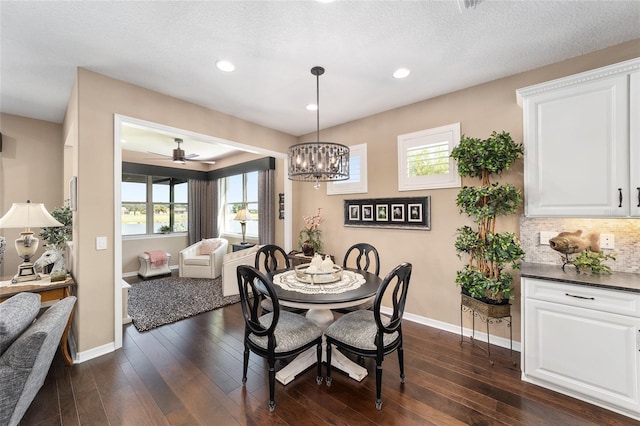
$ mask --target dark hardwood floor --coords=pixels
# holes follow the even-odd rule
[[[409,322],[404,322],[406,383],[401,386],[396,353],[388,356],[383,366],[383,409],[375,410],[375,366],[372,360],[364,360],[370,375],[359,383],[334,370],[332,387],[316,384],[314,369],[308,370],[287,386],[276,384],[276,411],[270,414],[267,406],[268,384],[265,360],[252,354],[246,388],[241,385],[243,324],[240,307],[236,304],[141,333],[130,324],[125,326],[123,349],[69,368],[58,353],[43,387],[23,418],[22,425],[233,425],[237,424],[260,425],[446,425],[463,424],[486,425],[638,425],[629,418],[521,381],[519,368],[511,365],[508,350],[498,347],[491,348],[496,365],[490,365],[484,351],[467,343],[460,345],[458,335]]]

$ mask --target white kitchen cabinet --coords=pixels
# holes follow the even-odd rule
[[[522,374],[523,380],[584,400],[640,420],[640,293],[630,292],[531,278],[522,278],[523,295],[522,318]]]
[[[630,75],[630,144],[630,192],[631,190],[630,201],[631,205],[630,210],[630,215],[634,217],[640,217],[640,72],[636,71]]]
[[[619,217],[640,216],[640,119],[640,58],[518,90],[518,100],[523,108],[523,131],[525,150],[525,212],[526,216],[605,217]]]

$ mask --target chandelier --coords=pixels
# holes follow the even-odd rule
[[[330,142],[321,142],[319,135],[320,130],[319,121],[319,76],[323,74],[325,70],[321,66],[316,66],[311,69],[311,74],[316,76],[317,86],[317,123],[316,142],[308,142],[296,144],[290,147],[288,153],[288,159],[289,163],[288,174],[289,179],[298,181],[315,182],[314,188],[319,189],[319,182],[349,180],[349,148],[341,144]]]

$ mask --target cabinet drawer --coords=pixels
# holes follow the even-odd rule
[[[606,312],[640,318],[640,293],[627,292],[583,285],[570,284],[553,281],[542,280],[533,278],[522,278],[524,298],[560,303],[566,305],[586,308]]]

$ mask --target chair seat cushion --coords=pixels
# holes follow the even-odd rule
[[[278,353],[289,352],[313,341],[322,335],[322,330],[304,317],[300,315],[286,311],[280,311],[279,319],[274,334],[276,343],[275,352]],[[267,349],[268,340],[266,336],[258,336],[251,334],[249,338],[252,342],[263,349]],[[269,327],[273,319],[273,313],[269,313],[259,318],[260,323],[265,327]]]
[[[374,312],[367,310],[360,310],[346,314],[339,318],[326,329],[325,335],[333,339],[353,347],[365,350],[376,350],[375,337],[378,330],[374,317]],[[399,336],[398,331],[391,334],[385,334],[383,338],[383,344],[386,346],[394,342]],[[386,325],[390,321],[388,317],[382,316],[382,322]]]
[[[187,257],[183,259],[183,264],[187,265],[206,266],[210,266],[210,261],[211,257],[208,255],[197,255],[199,256]]]

